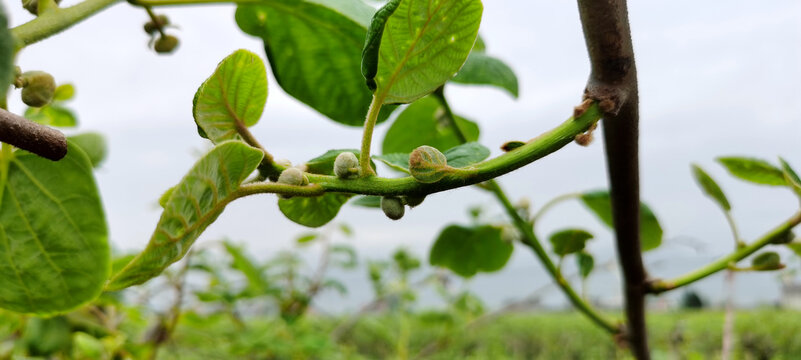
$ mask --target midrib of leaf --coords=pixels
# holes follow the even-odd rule
[[[229,101],[228,96],[227,90],[223,81],[224,76],[225,78],[229,74],[221,74],[222,76],[217,77],[220,88],[222,99],[226,109],[229,114],[234,120],[236,130],[229,130],[226,134],[230,133],[232,131],[236,133],[241,133],[241,131],[236,131],[245,127],[243,121],[239,118],[234,109],[232,109]],[[241,74],[237,79],[237,89],[241,81]],[[251,97],[248,97],[246,105],[250,105]]]

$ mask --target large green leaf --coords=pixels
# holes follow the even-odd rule
[[[200,235],[222,212],[227,204],[237,197],[236,191],[241,183],[253,172],[262,160],[263,152],[238,141],[229,141],[218,145],[196,163],[170,194],[155,230],[145,250],[141,253],[121,271],[114,275],[106,290],[117,290],[133,285],[142,283],[158,275],[171,264],[182,258]]]
[[[700,167],[696,165],[692,165],[693,174],[695,179],[706,195],[718,203],[718,205],[726,211],[731,211],[731,206],[725,194],[713,178],[709,175]]]
[[[360,71],[361,52],[370,18],[375,10],[360,0],[265,0],[256,5],[240,5],[236,12],[236,22],[242,30],[263,40],[267,57],[278,84],[290,95],[335,121],[349,126],[362,126],[372,95],[365,86]],[[378,121],[386,119],[392,109],[385,108]]]
[[[476,40],[483,11],[483,6],[480,0],[392,0],[379,10],[371,23],[362,55],[362,72],[370,89],[375,91],[376,96],[386,104],[410,103],[432,92],[454,76],[465,62]]]
[[[64,312],[86,303],[99,295],[110,272],[110,255],[104,211],[92,173],[92,166],[85,153],[68,141],[68,153],[61,161],[54,162],[23,151],[14,152],[13,159],[0,159],[0,307],[19,312],[42,314]]]
[[[801,197],[801,178],[791,166],[784,159],[780,158],[780,161],[784,175],[786,180],[789,185],[798,196]]]
[[[222,61],[211,76],[201,85],[196,93],[193,103],[193,115],[201,135],[216,143],[231,140],[241,139],[237,128],[244,128],[255,125],[262,115],[267,97],[267,84],[266,71],[262,60],[256,55],[246,50],[237,50]]]
[[[467,227],[456,225],[450,225],[441,232],[430,251],[429,260],[431,265],[445,267],[464,277],[470,277],[479,272],[492,272],[502,269],[508,261],[513,251],[513,245],[502,238],[502,228],[488,225],[473,227]]]
[[[349,199],[351,195],[339,193],[328,193],[315,197],[295,197],[288,199],[279,199],[278,204],[281,211],[287,218],[294,222],[304,226],[316,228],[326,224],[335,218],[341,208]]]
[[[88,156],[92,166],[96,168],[105,160],[107,153],[107,145],[105,139],[101,134],[94,132],[88,132],[68,137],[69,140],[84,151]]]
[[[401,153],[409,153],[419,146],[426,145],[436,148],[443,152],[462,143],[445,116],[445,110],[437,99],[433,97],[427,97],[417,101],[410,105],[399,115],[385,135],[382,145],[382,154]],[[456,115],[456,124],[469,141],[477,141],[479,136],[479,128],[475,123]]]
[[[570,254],[582,251],[586,247],[586,242],[593,238],[593,235],[584,230],[578,229],[567,229],[556,232],[549,237],[549,241],[551,242],[554,253],[560,256],[564,256]]]
[[[775,186],[786,186],[787,184],[782,171],[764,160],[741,157],[722,157],[717,159],[732,175],[743,180],[757,184]]]
[[[663,230],[658,220],[655,215],[645,203],[640,203],[640,238],[642,251],[647,251],[655,249],[661,244],[663,236]],[[605,224],[611,228],[614,228],[611,205],[611,199],[608,191],[595,191],[585,193],[581,195],[582,202]]]
[[[459,71],[455,77],[450,81],[457,83],[477,85],[490,85],[504,89],[517,99],[519,92],[518,80],[513,70],[506,64],[498,59],[480,52],[473,51],[469,56],[463,67]]]
[[[13,82],[14,70],[14,41],[9,26],[4,7],[4,4],[0,4],[0,96],[5,100],[9,85]]]

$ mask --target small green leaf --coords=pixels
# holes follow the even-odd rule
[[[740,157],[722,157],[717,159],[732,175],[742,180],[762,185],[779,186],[786,186],[787,184],[782,171],[765,161],[757,159]]]
[[[315,228],[323,226],[335,218],[341,208],[352,195],[339,193],[327,193],[323,195],[315,197],[295,197],[288,199],[279,199],[278,203],[280,211],[290,220],[304,226]]]
[[[787,182],[796,194],[801,198],[801,178],[789,164],[783,158],[779,158],[785,178]]]
[[[68,141],[67,155],[60,161],[54,162],[23,151],[16,151],[11,159],[0,159],[0,186],[0,259],[0,307],[18,312],[40,314],[53,314],[67,311],[86,303],[99,295],[110,272],[111,262],[105,216],[88,157],[80,148]]]
[[[253,260],[248,256],[241,246],[236,245],[231,242],[226,240],[223,244],[226,251],[231,258],[231,268],[238,271],[247,279],[249,292],[258,294],[262,294],[269,289],[269,285],[265,280],[262,274],[262,268]]]
[[[471,277],[479,272],[493,272],[502,269],[508,261],[513,251],[513,244],[502,239],[502,228],[488,225],[473,227],[467,227],[456,225],[450,225],[441,232],[430,251],[429,259],[430,265],[445,267],[464,277]]]
[[[88,156],[93,167],[98,168],[105,159],[108,151],[107,148],[107,144],[103,135],[93,132],[88,132],[68,137],[68,139],[83,150]]]
[[[576,253],[576,258],[577,264],[580,276],[585,279],[590,275],[594,268],[594,259],[592,255],[584,251]]]
[[[752,259],[752,265],[751,269],[757,271],[768,271],[777,270],[781,269],[785,267],[781,262],[780,256],[775,252],[765,252],[758,255]]]
[[[71,100],[75,95],[75,89],[72,84],[66,83],[68,84],[62,84],[58,86],[55,90],[53,98],[54,101],[64,101]]]
[[[57,104],[52,103],[39,108],[31,107],[26,109],[24,117],[32,121],[45,125],[57,127],[75,127],[78,123],[77,118],[74,113],[70,110]]]
[[[567,230],[562,230],[550,235],[549,240],[551,242],[554,253],[562,257],[574,253],[582,251],[585,247],[587,241],[593,238],[593,235],[584,230],[578,229],[565,229]]]
[[[640,238],[642,251],[647,251],[655,249],[661,244],[663,236],[663,231],[657,217],[645,203],[640,203]],[[581,199],[584,205],[596,215],[604,224],[613,229],[614,225],[612,215],[610,194],[606,191],[595,191],[582,194]]]
[[[370,19],[375,10],[360,0],[266,0],[258,3],[238,6],[235,17],[240,28],[247,33],[261,38],[273,73],[278,83],[288,94],[335,121],[350,126],[362,126],[373,94],[364,86],[364,80],[360,72],[361,52]],[[394,108],[388,107],[381,110],[379,122],[385,120]]]
[[[334,265],[344,269],[351,269],[355,268],[358,264],[358,259],[356,251],[353,247],[348,245],[342,244],[338,244],[331,246],[330,251],[332,258],[332,262]]]
[[[410,103],[432,92],[454,76],[466,60],[476,40],[483,11],[483,6],[480,0],[432,0],[410,1],[390,0],[374,17],[369,30],[362,55],[362,72],[370,89],[386,104]]]
[[[500,60],[480,52],[473,51],[469,56],[463,67],[451,81],[457,83],[475,85],[491,85],[506,90],[515,98],[519,97],[518,80],[514,72],[510,67]]]
[[[490,150],[481,144],[475,142],[471,142],[454,147],[445,151],[444,154],[447,160],[448,165],[455,168],[462,168],[482,161],[489,157],[490,153]]]
[[[795,239],[795,241],[786,244],[786,246],[794,252],[797,256],[801,257],[801,239]]]
[[[13,81],[15,69],[14,66],[14,38],[10,30],[9,25],[4,8],[4,4],[0,4],[0,98],[5,99],[10,85]]]
[[[416,148],[410,155],[409,160],[409,172],[416,180],[422,183],[433,183],[439,181],[450,173],[453,168],[447,165],[447,159],[444,154],[435,148],[426,145]]]
[[[419,146],[426,145],[434,147],[441,151],[445,151],[460,144],[461,140],[455,133],[440,102],[430,95],[415,102],[404,109],[387,132],[382,143],[382,154],[403,153],[409,153]],[[468,141],[477,141],[479,137],[479,129],[475,122],[456,116],[457,125]]]
[[[261,117],[267,98],[267,84],[266,71],[262,60],[256,55],[246,50],[239,49],[227,57],[218,65],[214,73],[199,87],[193,102],[193,116],[198,127],[204,136],[216,144],[224,141],[241,139],[237,129],[255,125]]]
[[[697,165],[692,165],[693,174],[697,183],[699,184],[706,195],[716,201],[721,208],[726,211],[731,211],[731,206],[725,194],[713,178],[706,173],[702,168]]]
[[[357,158],[360,156],[360,151],[352,149],[336,149],[334,150],[329,150],[325,153],[306,162],[306,172],[315,174],[328,175],[334,175],[334,162],[339,154],[345,152],[353,152]],[[375,169],[375,164],[371,162],[372,167]]]
[[[183,179],[178,184],[166,203],[158,224],[145,250],[122,270],[113,276],[106,288],[110,291],[122,289],[136,284],[140,284],[158,275],[171,264],[181,259],[188,251],[193,243],[202,233],[223,211],[226,205],[238,197],[236,191],[241,183],[256,169],[263,157],[263,152],[238,141],[228,141],[218,145],[196,163]]]
[[[393,154],[377,155],[372,156],[373,159],[381,161],[392,169],[404,173],[409,174],[409,154],[403,153],[391,153]]]
[[[165,208],[165,207],[174,191],[177,187],[175,186],[169,188],[163,193],[162,194],[159,199],[158,202],[161,208]]]
[[[316,233],[305,233],[307,234],[303,234],[296,239],[297,244],[306,244],[311,242],[318,238],[319,235]]]
[[[375,196],[369,195],[371,196],[359,196],[354,199],[351,203],[352,205],[370,208],[380,208],[381,196]]]

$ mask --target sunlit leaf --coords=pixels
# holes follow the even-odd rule
[[[23,313],[50,314],[63,312],[77,307],[97,297],[109,275],[111,263],[105,215],[92,172],[92,166],[86,154],[69,141],[67,154],[61,161],[55,162],[18,150],[12,159],[0,159],[0,259],[0,307]]]
[[[555,254],[562,256],[582,251],[586,247],[586,242],[593,238],[593,235],[584,230],[578,229],[565,229],[552,234],[549,239]]]
[[[362,56],[362,73],[365,77],[368,86],[386,104],[410,103],[432,92],[454,76],[466,60],[475,43],[483,11],[483,6],[480,0],[431,0],[409,1],[392,0],[376,13],[369,28]]]
[[[731,206],[725,194],[713,178],[706,173],[702,168],[696,165],[692,166],[694,178],[706,195],[718,203],[718,205],[726,211],[731,211]]]
[[[241,183],[253,172],[262,160],[263,152],[238,141],[228,141],[218,145],[196,163],[188,173],[178,184],[167,200],[159,222],[145,250],[141,253],[119,273],[115,274],[107,286],[107,290],[117,290],[133,285],[142,283],[158,275],[171,264],[181,259],[200,235],[222,212],[227,204],[239,196],[236,191]]]
[[[464,277],[471,277],[479,272],[492,272],[502,269],[508,261],[513,251],[513,244],[502,239],[502,228],[486,225],[475,227],[467,227],[456,225],[450,225],[441,232],[430,251],[429,259],[430,265],[445,267]]]
[[[779,186],[786,186],[787,184],[782,171],[769,163],[765,161],[758,159],[739,157],[722,157],[717,159],[732,175],[742,180],[762,185]]]
[[[216,144],[224,141],[242,139],[237,130],[255,125],[261,117],[267,98],[267,84],[266,71],[262,60],[256,55],[246,50],[237,50],[222,61],[211,76],[200,86],[193,101],[193,116],[202,136],[207,138]]]
[[[642,251],[647,251],[655,249],[661,244],[663,236],[663,231],[661,226],[655,215],[645,203],[640,203],[640,239]],[[610,228],[614,228],[610,196],[607,191],[595,191],[582,194],[581,199],[585,206],[589,209],[605,224]]]
[[[62,84],[57,87],[54,93],[53,98],[54,101],[64,101],[71,100],[75,95],[75,89],[72,84],[66,83],[68,84]]]
[[[506,64],[498,59],[480,52],[473,51],[469,56],[463,67],[459,71],[455,77],[450,81],[457,83],[475,85],[488,85],[497,87],[506,90],[515,98],[519,97],[518,81],[517,77],[512,69]]]

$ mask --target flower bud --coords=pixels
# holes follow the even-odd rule
[[[156,15],[156,21],[152,20],[147,22],[143,27],[145,32],[152,35],[170,23],[166,15]]]
[[[56,88],[55,80],[50,74],[40,71],[32,71],[21,74],[23,88],[21,93],[22,101],[27,105],[33,107],[41,107],[48,104],[53,98]]]
[[[334,172],[337,177],[343,179],[353,179],[359,177],[360,173],[360,166],[359,161],[355,154],[351,152],[341,152],[336,158],[334,164]]]
[[[298,186],[304,186],[309,184],[308,180],[301,170],[291,167],[281,172],[281,173],[276,183],[282,184]],[[287,199],[291,198],[291,196],[282,195],[278,194],[280,198]]]
[[[405,210],[404,206],[400,199],[396,197],[382,197],[381,202],[381,207],[383,211],[387,217],[393,220],[397,220],[403,217]]]
[[[425,197],[426,196],[407,196],[403,198],[403,199],[406,205],[407,205],[411,208],[413,208],[419,205],[424,201]]]
[[[157,53],[161,54],[165,54],[170,53],[175,50],[179,43],[179,41],[177,37],[170,35],[165,35],[156,40],[154,45],[154,49]]]
[[[449,173],[452,168],[447,165],[447,160],[444,154],[437,149],[430,146],[424,146],[417,147],[410,155],[409,162],[410,166],[409,169],[412,176],[418,181],[422,183],[433,183],[439,181]]]

